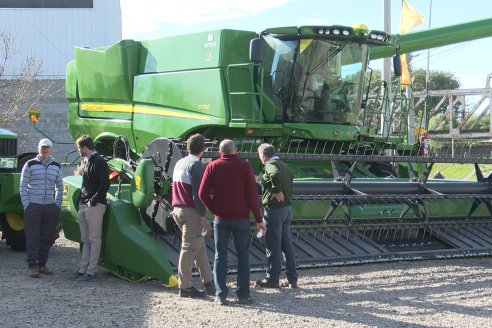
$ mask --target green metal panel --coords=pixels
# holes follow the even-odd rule
[[[164,38],[146,41],[142,41],[142,54],[141,69],[142,73],[166,72],[171,71],[200,69],[217,67],[220,59],[219,53],[220,47],[219,48],[221,31],[217,31],[205,32]]]
[[[149,142],[158,137],[182,137],[191,131],[200,129],[201,127],[226,124],[228,115],[228,107],[222,69],[216,68],[215,69],[142,75],[135,78],[135,88],[134,97],[135,105],[134,110],[135,114],[133,127],[138,149],[143,149]]]
[[[221,69],[215,68],[216,69],[191,71],[185,72],[178,72],[155,74],[143,75],[135,77],[135,85],[134,100],[135,104],[150,104],[167,108],[186,111],[186,113],[192,114],[209,115],[219,117],[226,117],[226,98],[223,78]]]
[[[163,38],[154,40],[142,41],[142,54],[141,69],[142,73],[167,72],[172,71],[191,70],[221,67],[225,67],[230,64],[249,62],[248,56],[249,52],[249,42],[256,34],[252,32],[232,30],[216,30],[214,31],[204,32]]]
[[[221,42],[220,47],[220,62],[219,66],[224,67],[224,68],[232,64],[249,63],[249,49],[251,40],[256,37],[256,33],[247,31],[231,30],[222,30]]]
[[[131,196],[133,205],[139,208],[147,208],[151,203],[154,197],[154,192],[155,188],[154,183],[154,165],[152,159],[141,159],[135,171],[134,177],[131,181]]]
[[[65,89],[66,97],[67,101],[71,102],[77,100],[78,98],[77,81],[77,77],[76,66],[75,61],[71,61],[67,64],[66,71]]]
[[[91,135],[95,140],[104,135],[113,135],[111,136],[123,135],[128,138],[130,145],[134,148],[132,130],[131,131],[132,122],[128,118],[133,116],[133,106],[129,105],[118,105],[98,103],[97,104],[91,103],[87,104],[87,103],[80,105],[89,107],[93,106],[99,108],[99,111],[90,114],[78,115],[79,111],[77,110],[79,107],[77,103],[69,104],[68,116],[69,130],[74,139],[84,134]],[[112,118],[102,119],[101,118],[114,116]],[[122,118],[126,115],[127,119]],[[85,113],[85,111],[80,111],[81,113]]]
[[[344,141],[357,140],[359,129],[355,126],[328,124],[318,124],[296,123],[284,123],[284,134],[300,138],[325,140]]]
[[[0,213],[10,212],[21,213],[23,210],[20,198],[19,189],[20,179],[21,173],[10,173],[0,172]]]
[[[75,48],[75,61],[80,99],[92,100],[109,101],[120,103],[123,102],[130,102],[132,98],[132,94],[133,76],[138,73],[140,58],[140,42],[129,40],[123,40],[109,47],[93,49],[83,48]]]
[[[110,203],[109,204],[103,225],[103,240],[101,256],[101,261],[104,266],[112,270],[119,268],[125,271],[129,270],[133,272],[157,279],[166,284],[173,278],[174,272],[164,251],[156,242],[147,226],[141,222],[138,209],[128,202],[123,200],[117,200]],[[117,274],[122,275],[122,272],[114,272]]]

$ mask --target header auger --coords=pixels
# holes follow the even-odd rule
[[[368,94],[368,60],[492,35],[492,19],[480,21],[400,36],[368,29],[361,24],[354,28],[340,25],[273,28],[259,33],[234,30],[222,30],[144,41],[123,40],[112,46],[94,49],[76,48],[74,61],[67,65],[67,91],[69,128],[73,138],[89,133],[97,142],[96,150],[108,158],[114,183],[105,222],[102,264],[121,276],[135,280],[148,276],[159,279],[166,285],[172,285],[173,266],[177,265],[179,242],[170,216],[170,188],[174,163],[183,156],[184,140],[193,133],[201,133],[210,141],[204,160],[216,159],[218,142],[224,138],[235,139],[240,157],[250,161],[256,171],[260,169],[256,151],[261,142],[271,142],[294,171],[294,218],[292,224],[298,263],[302,266],[345,264],[387,260],[450,256],[484,255],[492,253],[492,196],[490,179],[484,177],[478,164],[491,162],[492,158],[421,156],[420,145],[407,136],[414,123],[409,121],[410,99],[390,96],[384,83],[376,95]],[[457,181],[429,179],[429,175],[433,162],[476,163],[477,181]],[[74,199],[81,182],[77,177],[68,177],[63,207],[63,224],[67,238],[79,241]],[[254,238],[251,259],[254,268],[262,268],[265,258],[261,242]],[[209,241],[211,260],[213,244]],[[396,59],[395,70],[400,70]]]

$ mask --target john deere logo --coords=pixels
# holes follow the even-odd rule
[[[68,194],[68,185],[63,185],[63,196],[67,196]]]
[[[339,133],[339,131],[338,130],[334,130],[332,133],[333,137],[338,137]]]

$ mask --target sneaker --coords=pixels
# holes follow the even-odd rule
[[[291,282],[287,281],[289,280],[285,280],[280,283],[281,288],[282,287],[285,287],[298,288],[298,286],[297,281]]]
[[[77,271],[77,272],[70,276],[69,279],[70,280],[77,280],[81,278],[83,276],[84,276],[85,273],[81,273]]]
[[[215,286],[213,281],[204,284],[206,294],[210,296],[215,296],[216,292]]]
[[[205,291],[200,291],[193,286],[189,288],[180,288],[179,291],[179,295],[180,297],[197,298],[201,298],[205,297]]]
[[[279,283],[278,281],[273,281],[267,278],[265,278],[256,281],[256,286],[266,288],[280,288]]]
[[[222,298],[218,296],[216,296],[214,300],[214,302],[222,306],[228,305],[229,304],[226,298]]]
[[[238,304],[245,305],[249,305],[254,303],[254,301],[251,297],[247,297],[245,298],[239,298],[237,301]]]
[[[29,277],[34,278],[38,278],[39,276],[39,272],[37,268],[30,268],[27,274]]]
[[[49,269],[46,265],[44,265],[38,268],[38,272],[42,274],[51,275],[53,274],[53,271]]]
[[[95,275],[93,275],[85,273],[81,276],[75,281],[85,282],[90,281],[94,279],[95,279]]]

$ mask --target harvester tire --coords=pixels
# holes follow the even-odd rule
[[[3,232],[2,239],[4,238],[6,241],[6,245],[11,247],[10,248],[15,251],[25,251],[26,247],[26,243],[24,229],[18,231],[11,228],[8,222],[4,213],[0,213],[0,224]]]
[[[35,153],[27,153],[25,154],[24,154],[18,158],[17,169],[18,172],[22,172],[23,166],[24,168],[25,163],[31,159],[35,158],[38,155]]]

